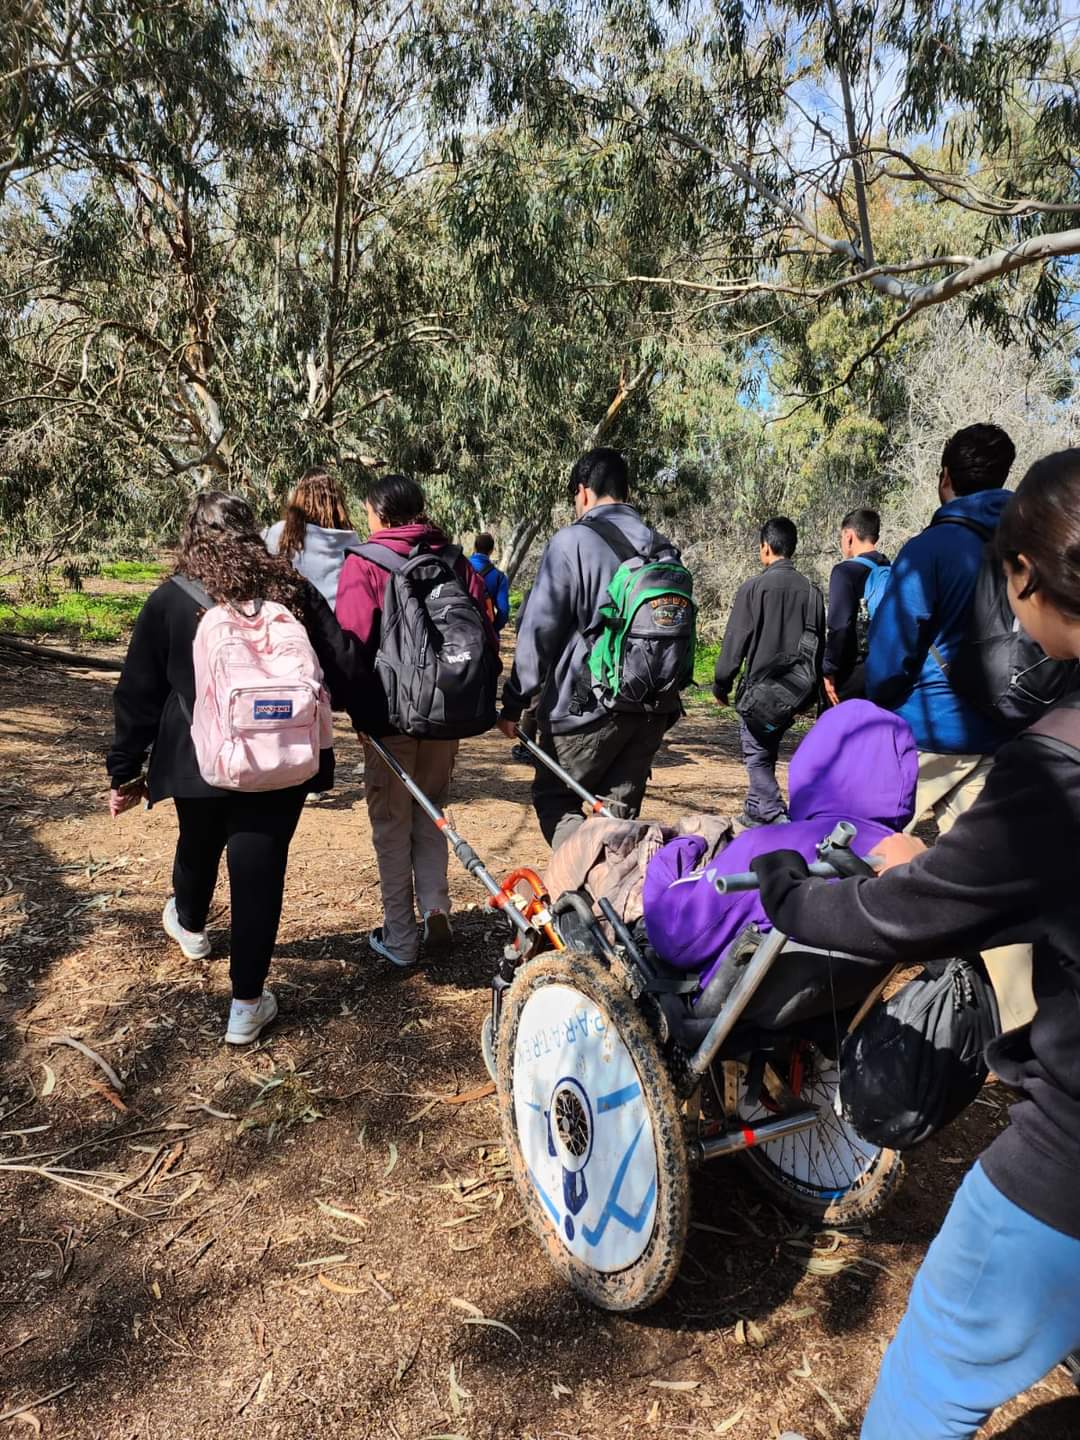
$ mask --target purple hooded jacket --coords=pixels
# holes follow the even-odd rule
[[[799,744],[789,767],[790,824],[765,826],[742,832],[708,866],[722,875],[746,871],[756,856],[780,849],[794,849],[809,862],[816,858],[816,846],[843,819],[858,827],[853,849],[864,857],[886,836],[904,828],[913,815],[918,771],[917,747],[905,720],[864,700],[850,700],[828,710]],[[659,956],[673,967],[702,970],[705,985],[732,941],[751,922],[766,930],[771,927],[755,891],[721,896],[706,882],[672,885],[673,881],[694,873],[706,849],[702,837],[692,836],[672,840],[650,861],[644,884],[644,915],[649,940]]]

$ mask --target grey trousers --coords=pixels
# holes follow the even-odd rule
[[[775,771],[781,743],[785,731],[776,731],[761,738],[753,734],[740,718],[740,739],[743,757],[748,774],[748,790],[744,808],[748,817],[765,823],[788,812],[776,779]]]
[[[570,775],[593,794],[617,802],[629,818],[638,815],[654,756],[675,715],[611,713],[585,728],[568,734],[542,734],[540,744]],[[533,802],[544,838],[554,850],[584,822],[581,799],[538,761],[532,788]]]

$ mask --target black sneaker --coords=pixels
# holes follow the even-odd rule
[[[526,747],[520,744],[515,744],[511,749],[511,759],[518,763],[523,764],[532,765],[535,763],[533,757]]]
[[[774,825],[790,824],[790,817],[786,812],[782,812],[775,816],[768,819],[749,815],[745,810],[735,817],[735,822],[745,828],[757,828]]]

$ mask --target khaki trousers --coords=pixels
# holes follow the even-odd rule
[[[434,910],[450,914],[447,841],[369,744],[365,743],[365,793],[379,873],[383,912],[383,942],[402,962],[414,961],[419,947],[416,905],[422,915]],[[406,736],[388,736],[381,742],[430,799],[443,808],[446,804],[459,742],[455,741],[421,740]]]
[[[907,828],[910,832],[924,816],[933,815],[941,835],[949,831],[961,815],[971,808],[981,793],[993,763],[993,756],[919,752],[919,776],[914,820]],[[1032,988],[1032,948],[1028,945],[1013,945],[984,951],[982,955],[997,997],[1003,1030],[1014,1029],[1029,1022],[1036,1012]]]

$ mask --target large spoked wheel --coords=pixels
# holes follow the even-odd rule
[[[903,1161],[897,1152],[872,1145],[857,1134],[837,1113],[836,1104],[839,1086],[839,1066],[811,1042],[795,1042],[784,1079],[800,1101],[818,1109],[821,1118],[815,1127],[741,1152],[743,1163],[784,1208],[820,1223],[840,1226],[857,1223],[876,1215],[890,1200],[903,1174]],[[749,1105],[745,1093],[745,1074],[740,1068],[736,1106],[739,1120],[751,1124],[775,1118],[775,1113],[762,1103]]]
[[[614,1312],[644,1309],[663,1296],[678,1271],[686,1239],[689,1205],[687,1158],[679,1104],[654,1038],[631,1000],[597,960],[581,952],[542,955],[522,967],[504,998],[497,1039],[497,1085],[503,1136],[526,1212],[556,1270],[589,1301]]]

